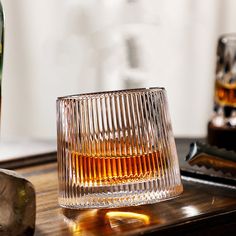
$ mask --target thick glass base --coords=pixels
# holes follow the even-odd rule
[[[60,206],[67,208],[77,209],[100,208],[115,208],[129,206],[134,206],[146,204],[150,204],[170,199],[179,196],[183,191],[183,187],[181,183],[177,185],[169,186],[169,188],[161,188],[161,186],[158,186],[158,181],[154,180],[141,183],[135,183],[112,186],[96,187],[82,187],[70,186],[70,191],[67,191],[67,196],[59,196],[59,202]]]

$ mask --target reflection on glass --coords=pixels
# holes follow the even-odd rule
[[[122,227],[130,227],[131,224],[133,228],[134,227],[145,225],[149,225],[150,223],[150,218],[148,215],[132,212],[131,212],[112,211],[105,214],[107,215],[105,216],[108,220],[112,229],[117,229],[117,231],[121,231],[122,229]]]
[[[67,225],[70,232],[70,234],[71,232],[73,236],[76,236],[81,235],[82,231],[81,233],[80,225],[73,221],[74,220],[70,220],[66,218],[64,220]]]
[[[102,210],[103,209],[97,210],[98,209],[88,210],[82,210],[82,211],[66,209],[63,210],[64,217],[64,221],[66,224],[70,233],[74,236],[83,235],[100,235],[107,234],[111,235],[114,232],[126,232],[132,229],[138,229],[138,228],[150,225],[152,216],[151,216],[149,211],[141,211],[138,209],[134,213],[131,208],[127,208],[127,212],[123,209],[116,210],[110,211],[106,209]]]
[[[132,219],[136,220],[141,221],[145,224],[146,224],[146,225],[150,223],[150,217],[144,214],[142,214],[131,212],[126,212],[112,211],[114,212],[109,212],[105,215],[110,219],[116,219],[114,218],[121,219]]]
[[[97,231],[96,230],[101,224],[104,225],[103,221],[104,223],[103,217],[100,217],[97,209],[88,210],[84,211],[76,211],[68,209],[63,210],[64,217],[64,221],[66,224],[70,232],[73,236],[84,235],[96,235],[96,232],[93,233],[93,230]]]

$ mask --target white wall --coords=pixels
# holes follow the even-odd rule
[[[107,89],[118,89],[124,87],[124,81],[120,77],[124,75],[125,61],[121,43],[120,25],[129,15],[130,9],[123,4],[128,1],[122,0],[96,0],[34,0],[1,0],[5,11],[6,25],[5,52],[3,82],[2,137],[19,137],[52,138],[56,137],[55,101],[57,96],[69,94]],[[152,30],[147,31],[151,34],[148,50],[144,52],[143,61],[144,72],[140,85],[147,86],[163,86],[167,88],[170,109],[175,136],[204,136],[206,132],[206,125],[212,110],[212,103],[215,61],[216,43],[218,36],[223,33],[236,31],[236,16],[234,12],[236,1],[230,0],[149,0],[132,1],[137,3],[136,11],[129,20],[136,19],[143,21],[151,25]],[[146,39],[144,34],[143,37],[144,45]]]

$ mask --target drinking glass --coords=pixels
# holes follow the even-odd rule
[[[74,95],[58,98],[57,103],[58,154],[59,192],[59,203],[62,207],[73,208],[109,208],[154,203],[175,197],[183,191],[180,175],[177,155],[167,105],[166,93],[164,88],[146,88],[144,89],[136,89]]]

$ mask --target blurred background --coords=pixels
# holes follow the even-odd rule
[[[56,97],[76,93],[128,88],[158,86],[166,88],[174,133],[176,137],[202,137],[206,135],[206,127],[212,111],[217,38],[223,33],[236,32],[236,1],[232,0],[127,0],[20,0],[2,0],[3,7],[5,12],[5,52],[3,76],[2,136],[6,138],[24,137],[29,138],[52,139],[56,138]]]

